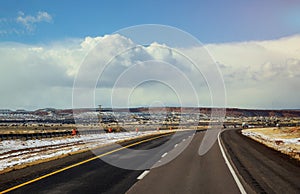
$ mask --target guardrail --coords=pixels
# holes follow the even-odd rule
[[[10,140],[19,139],[23,140],[38,139],[46,138],[57,137],[67,136],[71,136],[72,132],[73,131],[65,131],[61,132],[45,132],[39,133],[15,134],[0,134],[0,140]]]
[[[50,132],[28,133],[18,134],[0,134],[0,141],[7,140],[12,140],[17,139],[26,140],[37,139],[48,138],[57,137],[70,136],[74,135],[74,131],[72,134],[72,130],[68,131]],[[90,130],[82,130],[80,131],[76,130],[76,135],[82,135],[93,134],[97,134],[104,133],[104,131],[102,130],[97,129],[94,129]]]

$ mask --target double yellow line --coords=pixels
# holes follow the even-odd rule
[[[0,192],[2,194],[9,192],[24,186],[40,180],[48,177],[59,173],[86,163],[102,157],[119,151],[130,147],[156,139],[172,134],[174,133],[168,133],[163,135],[162,135],[139,141],[135,143],[110,151],[97,156],[91,158],[74,164],[63,168],[53,172],[47,174],[31,180],[15,186]]]

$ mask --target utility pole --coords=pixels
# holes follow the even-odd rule
[[[99,109],[99,113],[98,118],[99,116],[99,121],[101,124],[102,118],[102,112],[101,114],[102,110],[102,105],[98,105]]]
[[[102,121],[102,105],[98,105],[99,109],[98,120],[99,118],[99,126],[102,126],[104,128]]]

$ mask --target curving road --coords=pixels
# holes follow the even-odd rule
[[[240,176],[240,178],[243,182],[244,186],[248,189],[248,192],[263,193],[300,193],[300,162],[285,155],[279,152],[269,148],[241,134],[240,130],[229,130],[222,133],[221,138],[224,145],[233,165]]]
[[[169,135],[148,139],[132,141],[122,144],[136,150],[156,150],[146,161],[144,153],[131,154],[125,149],[120,149],[116,146],[111,146],[95,150],[98,156],[109,160],[126,162],[129,167],[135,167],[142,170],[127,170],[110,165],[97,158],[91,152],[79,154],[62,159],[16,171],[0,176],[1,190],[11,193],[127,193],[240,193],[238,186],[224,160],[218,142],[215,143],[208,153],[203,156],[198,155],[199,146],[204,136],[204,132],[180,132],[173,136]],[[221,138],[224,148],[240,179],[248,193],[257,192],[282,193],[281,187],[289,193],[299,193],[299,164],[285,156],[261,145],[239,134],[236,129],[222,132]],[[182,150],[184,151],[170,162],[165,164],[164,163],[178,154]],[[143,167],[149,167],[145,171]],[[157,149],[160,145],[165,145]]]

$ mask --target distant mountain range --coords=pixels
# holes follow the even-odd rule
[[[258,116],[269,117],[273,116],[280,117],[300,117],[300,109],[283,109],[279,110],[267,109],[264,110],[260,109],[250,109],[230,108],[226,108],[226,117],[253,117]],[[134,113],[143,112],[171,112],[194,113],[202,113],[207,115],[211,115],[212,110],[218,111],[223,110],[219,108],[197,107],[153,107],[149,108],[145,107],[138,107],[136,108],[102,108],[101,111],[104,112],[130,112]],[[13,111],[5,109],[0,110],[0,114],[31,114],[35,115],[44,116],[51,114],[56,115],[60,115],[71,116],[74,112],[74,114],[88,112],[99,112],[99,108],[90,108],[68,109],[62,109],[46,108],[44,109],[40,109],[32,111],[20,110]]]
[[[273,116],[280,117],[300,117],[300,110],[298,109],[286,109],[278,110],[264,109],[266,110],[258,109],[250,109],[230,108],[226,108],[226,116],[231,117],[251,117],[258,116],[269,117]],[[216,108],[200,107],[201,108],[193,107],[151,107],[150,109],[146,107],[139,107],[135,108],[118,108],[114,109],[108,108],[104,108],[100,111],[105,112],[172,112],[195,113],[199,113],[199,112],[204,114],[209,115],[211,114],[212,110],[221,110],[220,108]],[[75,112],[73,113],[92,112],[97,111],[98,113],[99,109],[97,108],[83,108],[81,109],[72,109],[56,110],[58,114],[59,113],[70,113]]]

